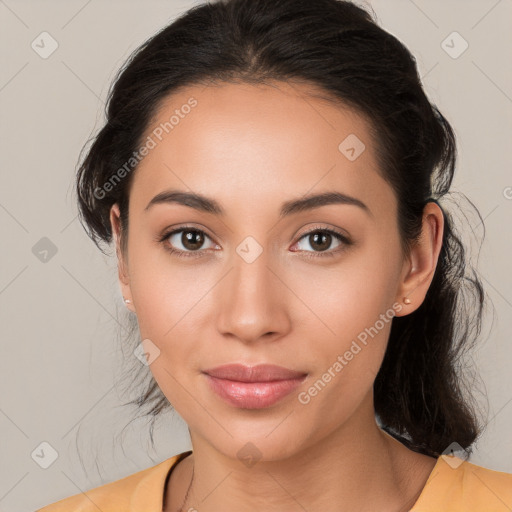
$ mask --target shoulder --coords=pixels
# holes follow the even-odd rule
[[[144,510],[148,512],[161,512],[166,479],[171,468],[189,451],[169,458],[154,466],[132,474],[123,478],[72,496],[68,497],[37,510],[36,512],[96,512],[100,510],[114,510],[108,507],[116,506],[115,510]]]
[[[447,458],[440,456],[426,483],[422,493],[411,512],[429,512],[433,511],[468,512],[474,511],[497,512],[504,512],[512,509],[512,474],[494,470],[452,457]]]

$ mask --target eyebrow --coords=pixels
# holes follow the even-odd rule
[[[323,192],[325,193],[312,194],[304,196],[298,199],[290,200],[283,203],[281,207],[279,217],[283,218],[301,212],[333,204],[341,204],[359,207],[369,215],[373,217],[372,213],[368,206],[360,200],[354,197],[338,192]],[[217,201],[197,193],[193,193],[176,190],[167,190],[158,194],[149,202],[144,211],[147,211],[154,206],[158,204],[167,204],[172,203],[179,204],[204,212],[220,216],[224,216],[225,212]]]

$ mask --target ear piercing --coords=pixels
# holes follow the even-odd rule
[[[127,305],[130,304],[131,304],[131,300],[127,299],[124,299],[124,301]]]

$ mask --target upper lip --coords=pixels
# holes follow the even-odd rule
[[[291,370],[280,366],[268,364],[263,364],[252,366],[248,366],[241,364],[227,364],[203,371],[212,377],[241,382],[269,382],[274,381],[296,379],[306,377],[307,373]]]

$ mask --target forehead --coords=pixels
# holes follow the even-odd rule
[[[281,82],[268,85],[252,85],[244,83],[227,83],[186,87],[172,94],[163,101],[147,128],[143,140],[152,139],[154,146],[143,159],[135,173],[130,202],[135,208],[144,209],[151,198],[166,188],[189,190],[215,197],[221,203],[250,208],[275,201],[281,204],[284,198],[296,197],[321,190],[332,189],[355,196],[367,203],[392,201],[392,192],[378,172],[370,125],[364,117],[342,104],[319,97],[324,92],[312,86],[288,82]]]

